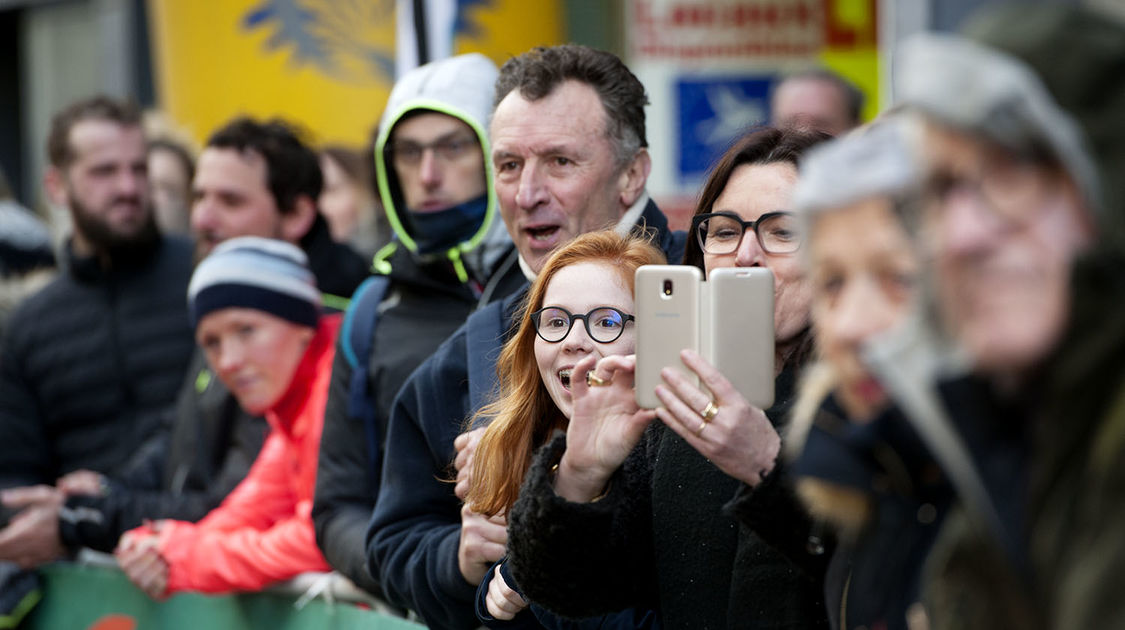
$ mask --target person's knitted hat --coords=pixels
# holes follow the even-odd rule
[[[1123,223],[1125,192],[1125,121],[1119,113],[1125,110],[1125,25],[1083,7],[1021,3],[986,7],[973,16],[964,30],[966,37],[928,34],[916,36],[903,45],[895,65],[897,101],[917,108],[943,122],[1018,151],[1045,153],[1057,160],[1079,188],[1099,224],[1102,240],[1125,242]]]
[[[1046,3],[1012,3],[985,7],[975,13],[962,30],[966,36],[1020,60],[1035,72],[1059,106],[1070,115],[1082,132],[1099,177],[1100,206],[1095,217],[1098,222],[1098,238],[1104,245],[1125,247],[1125,151],[1125,53],[1125,26],[1119,4],[1116,11],[1110,10],[1112,0],[1102,10],[1092,4],[1082,6]]]
[[[197,267],[192,276],[188,289],[189,314],[193,328],[208,314],[219,309],[238,307],[256,309],[297,324],[315,328],[318,324],[320,297],[303,251],[294,245],[277,240],[249,236],[230,239],[220,244]]]

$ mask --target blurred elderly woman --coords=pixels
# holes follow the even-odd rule
[[[951,489],[919,436],[897,408],[882,383],[865,364],[864,352],[870,340],[901,325],[915,310],[922,261],[918,259],[914,234],[922,172],[918,145],[922,131],[920,122],[898,113],[812,151],[804,163],[793,205],[804,223],[804,256],[812,288],[811,321],[821,361],[806,372],[790,431],[788,449],[796,458],[791,467],[799,493],[814,515],[831,523],[840,538],[824,585],[829,614],[836,628],[906,627],[908,615],[918,616],[922,565],[951,498]]]

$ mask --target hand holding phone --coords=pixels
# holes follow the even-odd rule
[[[763,409],[772,406],[774,379],[773,275],[766,268],[727,268],[714,270],[706,283],[697,268],[689,266],[645,265],[637,270],[635,279],[637,334],[637,404],[648,409],[662,406],[653,391],[662,381],[660,373],[665,366],[676,369],[694,384],[698,384],[696,373],[686,368],[680,358],[681,350],[694,350],[720,372],[749,403]]]
[[[703,456],[726,474],[753,487],[762,481],[775,466],[780,447],[780,436],[762,409],[749,403],[723,375],[696,353],[688,351],[683,353],[683,360],[700,379],[715,388],[709,392],[688,382],[677,373],[669,374],[664,385],[658,388],[658,396],[665,406],[654,411],[663,423]]]

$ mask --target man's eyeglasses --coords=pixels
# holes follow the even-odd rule
[[[750,229],[754,231],[757,240],[763,251],[773,254],[788,254],[796,252],[800,246],[800,237],[796,219],[791,212],[777,211],[762,214],[756,221],[743,221],[737,214],[730,212],[707,213],[695,215],[692,219],[692,230],[696,235],[700,247],[706,254],[719,255],[735,253],[740,246],[746,230]]]
[[[969,196],[983,202],[993,216],[1000,219],[1008,226],[1025,225],[1036,218],[1036,209],[1043,207],[1043,198],[1048,196],[1051,186],[1057,184],[1057,178],[1050,167],[1034,159],[1013,157],[1002,155],[988,160],[974,173],[961,173],[946,169],[935,169],[925,184],[924,193],[930,202],[943,206],[957,199]]]
[[[455,161],[465,155],[473,148],[478,145],[478,140],[474,137],[467,135],[460,135],[440,139],[432,143],[424,144],[408,141],[393,142],[389,149],[396,164],[406,166],[418,166],[427,150],[432,150],[436,158],[448,163]]]
[[[546,307],[533,312],[530,316],[540,338],[550,343],[557,343],[563,341],[572,329],[575,320],[582,319],[590,338],[599,343],[610,343],[618,339],[623,332],[627,322],[634,320],[634,316],[623,312],[613,307],[601,307],[593,309],[585,314],[573,314],[560,307]]]

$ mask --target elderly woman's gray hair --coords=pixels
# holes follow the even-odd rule
[[[801,163],[799,180],[794,193],[793,208],[801,220],[802,230],[805,234],[817,215],[836,210],[870,198],[888,198],[898,210],[908,200],[916,197],[921,188],[924,174],[924,163],[920,149],[921,123],[915,116],[904,112],[895,112],[812,150]]]

